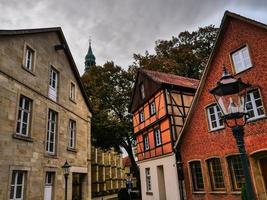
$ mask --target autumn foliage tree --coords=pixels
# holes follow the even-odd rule
[[[212,24],[192,32],[185,31],[180,33],[178,37],[174,37],[170,40],[160,40],[156,41],[155,54],[150,54],[146,51],[145,55],[138,54],[134,54],[134,63],[126,70],[116,65],[112,62],[107,62],[102,66],[91,66],[89,69],[82,77],[83,82],[87,93],[93,105],[92,130],[92,140],[94,145],[103,149],[108,149],[112,147],[118,150],[122,147],[126,150],[131,160],[132,166],[139,181],[140,179],[139,171],[135,161],[132,149],[134,141],[132,133],[132,121],[131,116],[128,112],[128,107],[130,103],[132,89],[136,73],[139,68],[143,68],[158,71],[199,79],[207,62],[210,53],[216,37],[217,29]]]
[[[155,54],[150,54],[146,51],[145,55],[138,54],[134,54],[134,62],[132,66],[130,66],[131,70],[134,71],[139,68],[143,68],[158,71],[184,76],[192,78],[200,79],[201,76],[216,38],[217,32],[218,29],[213,26],[215,25],[210,25],[191,32],[185,31],[180,33],[178,37],[174,37],[170,40],[160,40],[156,41]]]

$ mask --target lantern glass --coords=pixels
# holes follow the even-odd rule
[[[64,175],[69,175],[70,171],[70,167],[71,167],[67,161],[66,161],[64,165],[62,167]]]
[[[210,91],[211,94],[213,94],[219,107],[222,112],[224,120],[234,119],[235,120],[242,118],[246,115],[245,105],[246,101],[247,93],[246,95],[247,89],[249,86],[250,88],[250,84],[245,84],[247,83],[242,82],[240,78],[237,79],[235,78],[227,72],[226,68],[224,66],[222,77],[218,83],[217,81],[217,86],[211,90]]]

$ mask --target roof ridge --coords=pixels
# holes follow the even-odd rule
[[[141,71],[145,72],[149,72],[163,74],[169,76],[173,76],[178,77],[184,79],[198,81],[200,80],[196,79],[184,76],[173,74],[174,73],[169,73],[158,71],[145,69],[141,69]]]

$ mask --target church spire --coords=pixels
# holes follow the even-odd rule
[[[96,64],[95,59],[95,57],[92,51],[91,44],[91,37],[89,40],[89,48],[87,53],[85,57],[85,71],[87,71],[90,67],[95,65]]]

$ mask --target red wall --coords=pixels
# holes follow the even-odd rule
[[[254,86],[259,87],[262,95],[262,99],[265,109],[267,109],[266,105],[267,99],[267,31],[247,23],[232,18],[225,30],[226,30],[217,52],[211,64],[210,71],[208,72],[206,82],[203,89],[189,125],[184,135],[181,146],[181,151],[187,195],[188,199],[208,199],[212,200],[217,199],[240,199],[240,195],[231,194],[230,177],[226,164],[225,156],[233,154],[238,152],[235,141],[232,135],[230,128],[226,128],[222,130],[211,132],[208,129],[208,123],[205,110],[206,106],[212,103],[215,103],[213,97],[209,94],[208,90],[214,87],[217,80],[219,80],[222,74],[222,65],[225,64],[227,70],[233,74],[232,66],[230,56],[231,52],[245,44],[247,44],[250,50],[250,54],[253,67],[235,76],[236,77],[242,77],[243,82],[248,82]],[[206,192],[206,194],[192,194],[192,190],[190,188],[188,162],[195,159],[200,159],[202,167],[205,189],[207,191],[208,185],[209,184],[205,160],[215,156],[220,157],[223,171],[227,193],[218,195]],[[266,118],[247,124],[245,128],[245,144],[247,151],[249,154],[257,150],[267,148],[267,127]]]

